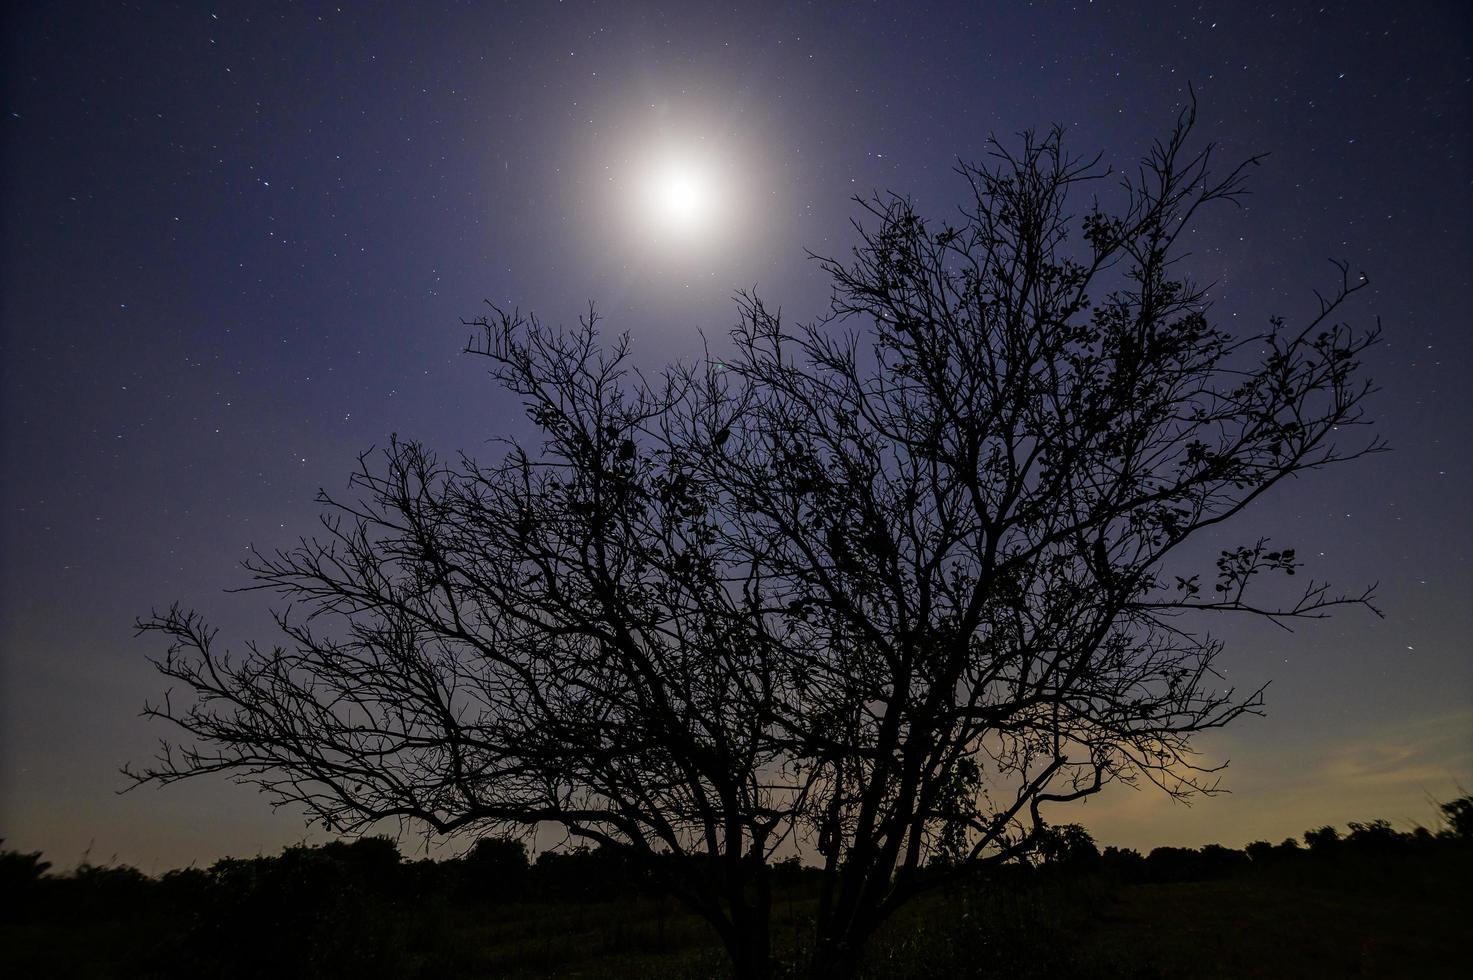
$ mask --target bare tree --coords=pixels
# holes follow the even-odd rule
[[[1259,598],[1262,573],[1295,574],[1296,552],[1259,540],[1222,552],[1214,570],[1193,569],[1181,545],[1246,508],[1287,477],[1380,449],[1372,436],[1350,442],[1369,391],[1357,358],[1377,337],[1339,323],[1341,305],[1365,283],[1345,274],[1303,327],[1272,319],[1262,332],[1237,339],[1211,325],[1205,294],[1175,266],[1181,236],[1203,206],[1237,199],[1250,161],[1214,177],[1211,148],[1190,152],[1191,109],[1126,181],[1117,212],[1071,200],[1106,171],[1065,154],[1058,130],[960,170],[972,193],[956,223],[927,223],[903,197],[869,198],[852,261],[820,260],[835,284],[831,316],[793,329],[757,298],[743,294],[730,355],[644,377],[631,367],[627,337],[601,347],[593,315],[568,332],[501,310],[482,320],[470,348],[525,405],[541,444],[509,443],[498,465],[441,461],[411,441],[363,458],[351,499],[329,498],[319,535],[249,563],[256,584],[291,601],[276,620],[286,640],[228,656],[199,616],[176,607],[139,624],[173,640],[157,667],[191,696],[145,709],[184,730],[136,779],[163,783],[218,770],[349,832],[395,816],[447,833],[551,824],[642,861],[721,935],[740,978],[770,975],[770,861],[797,845],[824,862],[812,975],[852,976],[862,944],[895,908],[954,869],[1011,859],[1035,844],[1044,806],[1084,798],[1112,782],[1150,781],[1176,797],[1215,791],[1217,769],[1194,756],[1190,736],[1260,710],[1260,693],[1218,688],[1219,644],[1202,633],[1193,614],[1232,610],[1286,622],[1368,599],[1313,582],[1281,604]]]

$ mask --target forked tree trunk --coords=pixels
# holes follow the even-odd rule
[[[733,966],[734,980],[772,980],[772,965],[769,921],[764,917],[759,917],[747,930],[732,937],[726,944]]]
[[[866,918],[856,913],[854,907],[859,901],[858,884],[854,879],[857,873],[854,867],[829,868],[830,879],[825,883],[829,890],[821,899],[815,929],[815,946],[807,975],[814,980],[851,980],[857,975],[863,946],[870,930],[865,928]]]

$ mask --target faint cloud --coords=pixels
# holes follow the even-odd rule
[[[1051,820],[1083,822],[1102,843],[1146,849],[1159,845],[1196,846],[1215,841],[1235,848],[1255,839],[1277,841],[1314,827],[1383,818],[1404,829],[1420,824],[1435,825],[1438,818],[1434,804],[1473,791],[1473,709],[1374,725],[1334,742],[1306,741],[1268,745],[1247,743],[1223,735],[1213,741],[1209,757],[1234,759],[1222,782],[1228,793],[1183,807],[1149,786],[1137,792],[1113,786],[1078,809],[1056,808]]]
[[[1464,711],[1409,722],[1363,736],[1355,741],[1328,752],[1317,775],[1320,782],[1332,785],[1374,788],[1418,788],[1431,792],[1449,782],[1466,781],[1473,772],[1473,711]]]

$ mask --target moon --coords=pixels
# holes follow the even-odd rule
[[[568,173],[566,205],[569,216],[582,210],[590,220],[579,240],[598,267],[628,283],[649,281],[651,287],[668,291],[677,282],[684,294],[699,280],[724,300],[729,282],[755,282],[771,258],[776,216],[793,213],[779,151],[784,142],[775,135],[736,126],[727,113],[672,107],[651,97],[649,103],[627,107],[627,116],[602,139],[590,133],[590,142],[572,147],[568,154],[585,162]]]
[[[646,213],[654,228],[663,235],[686,240],[704,237],[713,229],[720,209],[721,195],[719,183],[712,169],[692,160],[673,159],[664,161],[652,169],[647,179],[643,197]]]

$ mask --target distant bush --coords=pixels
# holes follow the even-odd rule
[[[1306,831],[1303,836],[1306,845],[1312,855],[1319,857],[1326,857],[1331,856],[1338,852],[1340,843],[1340,836],[1337,830],[1331,826],[1325,826],[1317,829]]]
[[[1349,833],[1345,840],[1345,845],[1367,853],[1389,854],[1402,850],[1410,844],[1410,836],[1397,832],[1387,820],[1378,819],[1366,824],[1352,822],[1348,823]]]
[[[608,848],[579,848],[567,851],[545,851],[539,855],[529,874],[530,894],[542,900],[588,902],[613,900],[661,890],[655,880],[616,851]]]
[[[1252,864],[1245,851],[1225,847],[1217,844],[1207,844],[1199,851],[1203,877],[1218,877],[1246,869]]]
[[[469,851],[457,862],[454,888],[458,899],[462,901],[497,903],[520,900],[524,895],[527,887],[530,867],[525,846],[521,840],[488,837],[477,840]]]
[[[327,977],[364,975],[384,976],[401,957],[404,895],[398,889],[401,858],[392,839],[372,837],[314,847],[287,847],[279,856],[221,860],[211,867],[195,923],[185,943],[189,956],[197,961],[217,964],[219,978],[304,975]]]
[[[1120,880],[1129,882],[1141,880],[1145,875],[1145,858],[1135,849],[1107,846],[1101,855],[1100,867],[1102,871]]]
[[[157,896],[164,904],[177,908],[196,909],[207,897],[213,882],[209,874],[204,870],[197,868],[188,868],[168,871],[158,879],[155,888]]]
[[[1069,871],[1086,872],[1095,870],[1099,867],[1101,855],[1092,837],[1085,828],[1077,824],[1067,824],[1058,826],[1047,826],[1040,829],[1035,847],[1038,854],[1047,866]]]
[[[22,853],[14,851],[0,850],[0,921],[10,921],[20,917],[24,911],[30,907],[39,891],[41,879],[51,866],[49,862],[44,861],[40,852]]]
[[[1278,855],[1276,846],[1264,840],[1257,840],[1245,846],[1244,851],[1254,865],[1266,865],[1274,862]]]
[[[1439,806],[1447,825],[1445,835],[1463,841],[1473,841],[1473,795],[1467,795]]]
[[[533,863],[521,841],[486,837],[457,859],[405,861],[390,838],[370,838],[287,848],[275,856],[221,860],[207,869],[186,868],[152,878],[131,867],[84,864],[57,875],[40,854],[0,850],[0,919],[14,935],[38,936],[29,974],[0,954],[0,973],[12,975],[142,976],[215,980],[268,976],[377,980],[393,977],[500,975],[463,942],[465,923],[518,917],[517,903],[536,903],[539,912],[581,923],[605,915],[592,905],[610,902],[629,923],[642,914],[657,917],[622,940],[621,955],[666,949],[666,936],[680,934],[667,899],[631,913],[638,900],[661,893],[660,871],[637,871],[615,852],[596,848],[543,852]],[[1087,831],[1075,824],[1047,828],[1038,845],[1039,866],[1017,862],[945,881],[972,911],[951,925],[895,940],[878,961],[886,971],[907,957],[919,957],[907,977],[926,973],[920,962],[945,945],[961,963],[983,908],[993,920],[985,941],[1024,955],[1046,937],[1008,931],[1026,921],[1047,921],[1060,902],[1088,905],[1083,897],[1123,885],[1193,882],[1293,867],[1292,880],[1336,884],[1395,881],[1404,858],[1417,858],[1408,868],[1443,866],[1443,854],[1464,862],[1473,838],[1473,796],[1442,805],[1443,829],[1399,832],[1386,819],[1349,823],[1344,831],[1327,825],[1275,845],[1259,839],[1240,851],[1212,843],[1198,849],[1160,846],[1145,856],[1130,848],[1098,847]],[[773,864],[771,878],[794,922],[795,943],[804,904],[816,895],[818,872],[793,857]],[[66,970],[55,957],[55,936],[86,933],[105,922],[108,936],[132,936],[126,948],[75,951],[73,963],[108,963],[107,968]],[[931,976],[947,975],[953,961],[942,957]],[[1033,975],[1052,976],[1047,964]]]
[[[72,903],[86,914],[105,914],[120,910],[132,910],[146,903],[152,892],[154,881],[139,870],[127,865],[100,866],[83,863],[71,875]]]
[[[1145,857],[1145,870],[1147,881],[1162,882],[1191,881],[1202,877],[1203,866],[1200,853],[1194,849],[1173,847],[1157,847],[1150,851]]]

